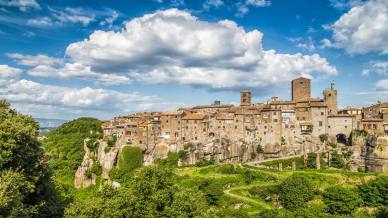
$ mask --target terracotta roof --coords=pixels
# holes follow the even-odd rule
[[[327,107],[327,105],[323,102],[311,102],[310,105],[312,107]]]
[[[184,111],[165,111],[167,112],[162,112],[161,115],[164,116],[162,115],[171,116],[183,115],[184,113]]]
[[[268,104],[273,105],[295,105],[295,102],[294,101],[286,100],[275,100],[277,101],[272,101]]]
[[[186,120],[202,120],[208,117],[207,116],[207,115],[196,113],[192,114],[188,114],[184,117],[181,119]]]
[[[126,125],[129,126],[137,126],[142,122],[127,122]]]
[[[216,117],[217,120],[233,120],[234,118],[234,114],[230,113],[219,113]]]
[[[305,108],[309,107],[309,104],[307,103],[298,103],[300,102],[296,103],[296,108]]]
[[[192,109],[198,109],[213,108],[229,108],[234,106],[231,104],[225,104],[223,105],[201,105],[193,107]]]
[[[384,119],[372,118],[366,118],[368,119],[363,119],[360,121],[365,122],[382,122],[383,120]]]

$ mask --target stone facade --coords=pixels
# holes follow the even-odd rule
[[[293,79],[291,83],[292,89],[292,100],[297,102],[297,101],[309,99],[311,96],[311,83],[310,79],[309,79],[301,77],[294,80]]]
[[[365,129],[372,133],[380,135],[388,134],[388,103],[380,103],[367,108],[342,111],[338,112],[337,92],[332,85],[331,89],[323,92],[323,98],[311,98],[311,83],[309,79],[299,78],[292,81],[292,100],[279,100],[275,96],[265,103],[252,103],[250,91],[244,91],[240,93],[240,105],[221,104],[219,100],[210,105],[205,105],[188,108],[181,108],[176,111],[166,112],[147,112],[117,117],[110,121],[103,122],[104,136],[116,134],[124,144],[141,147],[144,152],[147,163],[151,164],[154,158],[163,156],[170,151],[177,152],[184,149],[189,152],[188,157],[185,163],[194,163],[203,158],[207,159],[212,158],[217,162],[238,161],[244,161],[254,158],[251,154],[260,145],[264,150],[264,156],[273,157],[278,157],[286,155],[292,155],[315,151],[320,141],[320,135],[327,134],[331,142],[346,143],[352,131]],[[192,148],[187,150],[189,143]]]

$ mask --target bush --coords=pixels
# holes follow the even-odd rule
[[[314,169],[317,167],[316,164],[316,157],[317,157],[316,153],[311,152],[313,153],[308,153],[307,166],[307,168]]]
[[[178,166],[179,154],[174,152],[169,152],[167,157],[165,158],[156,160],[156,164],[158,164],[160,166],[172,168]]]
[[[265,199],[269,196],[275,195],[275,194],[279,193],[279,186],[275,185],[270,185],[272,186],[264,186],[266,187],[259,186],[255,186],[249,189],[248,191],[252,196],[259,197],[263,199]]]
[[[128,170],[130,171],[139,167],[142,165],[143,159],[142,152],[140,148],[139,147],[135,147],[125,146],[122,150],[120,155],[119,158],[119,169],[122,170]]]
[[[95,162],[90,169],[91,169],[91,172],[98,176],[102,174],[102,169],[101,165],[97,162]]]
[[[220,166],[219,166],[217,170],[218,173],[225,174],[234,174],[235,172],[235,168],[233,164],[224,164]]]
[[[338,186],[334,186],[327,189],[323,194],[323,201],[327,206],[327,212],[331,214],[350,214],[354,212],[357,207],[361,205],[362,201],[361,197],[358,194],[355,190],[350,189]]]
[[[199,189],[204,193],[207,200],[210,205],[218,205],[219,200],[223,195],[223,186],[220,182],[212,180],[205,180],[199,187]]]
[[[331,166],[336,168],[341,169],[345,167],[345,163],[343,159],[343,156],[342,155],[337,153],[338,152],[333,152],[331,155]]]
[[[202,167],[212,165],[214,164],[214,160],[213,159],[209,160],[201,159],[203,160],[198,161],[195,165],[198,167]]]
[[[330,143],[327,145],[333,148],[337,148],[337,144],[335,143]]]
[[[388,177],[386,176],[380,176],[376,178],[378,179],[362,184],[359,188],[359,193],[367,206],[375,206],[373,207],[388,205]]]
[[[377,207],[376,218],[387,218],[388,216],[388,206],[383,206],[378,208]]]
[[[261,154],[265,152],[264,151],[263,147],[259,144],[258,146],[257,144],[256,152],[257,154]]]
[[[188,151],[182,150],[181,149],[178,153],[179,159],[184,160],[186,159],[188,155],[187,152]]]
[[[314,192],[314,188],[312,182],[308,179],[302,175],[295,174],[285,179],[280,185],[279,190],[279,197],[281,202],[284,207],[288,209],[293,210],[304,207],[306,204],[306,202],[312,198]]]
[[[326,141],[327,143],[328,138],[328,134],[323,134],[319,135],[319,138],[322,143]]]

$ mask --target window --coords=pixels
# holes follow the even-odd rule
[[[278,123],[278,119],[274,119],[275,124],[277,121]]]
[[[166,120],[166,123],[168,123],[168,120]]]
[[[347,129],[347,126],[345,126],[345,129]]]
[[[185,137],[182,137],[183,140],[185,140]]]
[[[285,128],[288,128],[288,124],[285,124]]]
[[[322,127],[323,126],[323,122],[321,121],[319,121],[319,126]]]
[[[235,129],[237,129],[237,125],[236,124]]]
[[[328,128],[332,128],[331,127],[329,124]]]
[[[197,140],[197,136],[195,136],[195,140]]]
[[[322,117],[324,114],[324,112],[321,112]]]

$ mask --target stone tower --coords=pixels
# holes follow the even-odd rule
[[[292,100],[297,102],[298,101],[309,99],[311,96],[311,80],[306,78],[301,77],[293,80],[292,80],[291,84],[292,88]]]
[[[324,96],[324,100],[328,108],[328,111],[329,115],[337,115],[338,113],[338,109],[337,94],[337,90],[334,89],[334,82],[331,82],[331,86],[330,89],[328,89],[324,90],[323,94]]]
[[[251,105],[251,92],[249,91],[241,91],[240,94],[240,106],[247,106]]]

